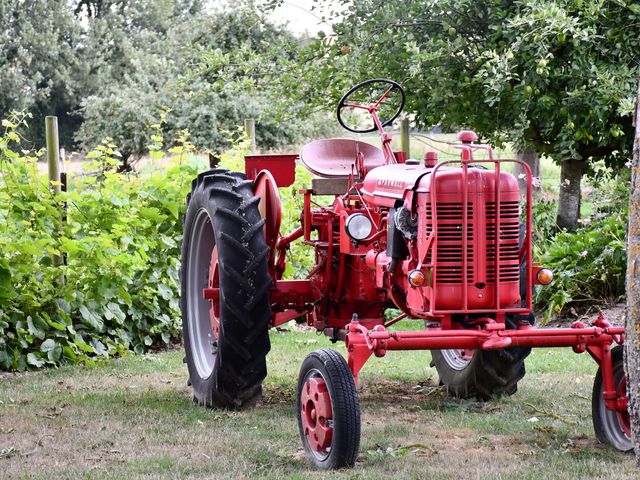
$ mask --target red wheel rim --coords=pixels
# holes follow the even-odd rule
[[[209,279],[208,284],[209,288],[218,289],[218,292],[220,287],[219,278],[219,273],[218,250],[217,245],[213,247],[209,270]],[[216,338],[218,337],[219,333],[220,302],[219,295],[218,294],[218,298],[214,298],[210,299],[211,305],[209,312],[211,325]]]
[[[312,451],[326,453],[331,446],[333,433],[331,400],[325,381],[320,377],[309,377],[304,385],[301,394],[301,415],[303,431],[309,446]]]
[[[618,418],[620,425],[627,436],[631,439],[631,433],[630,416],[626,407],[626,401],[625,404],[625,408],[618,409],[617,412]],[[627,392],[627,381],[625,375],[620,382],[616,390],[619,397],[626,398]]]

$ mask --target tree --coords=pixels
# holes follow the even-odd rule
[[[0,3],[0,98],[0,117],[7,118],[12,110],[28,111],[33,114],[32,128],[23,132],[38,148],[44,143],[44,115],[55,115],[59,117],[61,144],[66,145],[72,144],[72,136],[81,119],[73,116],[73,111],[79,102],[79,89],[75,79],[79,64],[74,51],[81,33],[81,28],[69,8],[67,0],[7,0]]]
[[[125,158],[146,153],[150,125],[157,123],[162,114],[164,120],[162,127],[165,138],[169,144],[188,130],[190,142],[200,149],[219,152],[228,146],[244,118],[255,118],[257,123],[257,143],[263,149],[298,143],[304,138],[327,133],[325,117],[304,113],[296,118],[296,104],[288,103],[280,108],[271,108],[275,103],[272,90],[249,88],[253,65],[277,45],[294,45],[297,41],[290,33],[265,21],[253,10],[242,7],[212,14],[203,13],[175,22],[163,32],[143,30],[144,35],[122,29],[122,18],[115,13],[93,21],[86,53],[96,55],[93,83],[101,86],[83,100],[81,110],[84,121],[76,137],[88,148],[107,136],[112,137]],[[230,62],[243,69],[242,78],[229,83],[220,70]],[[113,47],[103,47],[105,37],[114,39],[120,51],[115,55]]]
[[[633,133],[630,121],[635,91],[635,68],[640,57],[640,21],[640,6],[634,2],[569,1],[407,0],[363,0],[348,2],[347,14],[334,26],[335,36],[319,40],[307,51],[303,74],[316,93],[342,91],[347,84],[369,77],[391,77],[401,82],[408,91],[407,109],[419,126],[428,127],[435,124],[476,129],[484,138],[498,144],[512,142],[518,151],[530,149],[550,157],[562,166],[562,181],[557,219],[559,226],[570,228],[577,224],[580,206],[580,182],[584,173],[589,174],[594,161],[603,160],[610,166],[622,167],[630,154]],[[318,97],[303,90],[307,98]]]
[[[627,305],[625,349],[625,369],[628,380],[629,413],[631,417],[632,435],[637,462],[640,467],[640,77],[638,83],[636,108],[634,117],[635,133],[635,140],[633,150],[633,158],[628,232],[627,275],[626,285],[627,291]]]

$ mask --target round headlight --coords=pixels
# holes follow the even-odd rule
[[[369,237],[372,233],[373,225],[370,219],[365,215],[361,213],[355,213],[348,217],[345,223],[345,229],[350,238],[357,241],[361,241]]]

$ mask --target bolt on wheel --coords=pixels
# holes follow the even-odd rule
[[[360,436],[360,410],[358,396],[353,376],[344,359],[338,352],[326,348],[311,353],[304,359],[299,376],[297,392],[297,415],[299,431],[305,451],[315,465],[323,469],[334,469],[353,466],[358,455]]]

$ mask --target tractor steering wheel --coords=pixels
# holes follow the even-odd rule
[[[378,130],[375,118],[379,118],[381,128],[390,125],[402,111],[405,101],[405,94],[401,85],[394,81],[386,79],[371,79],[362,82],[351,88],[339,101],[337,109],[337,115],[340,125],[350,132],[359,133],[366,133]],[[362,114],[367,112],[371,115],[365,127],[349,126],[343,117],[343,113],[345,109],[355,114],[354,124],[364,120]]]

